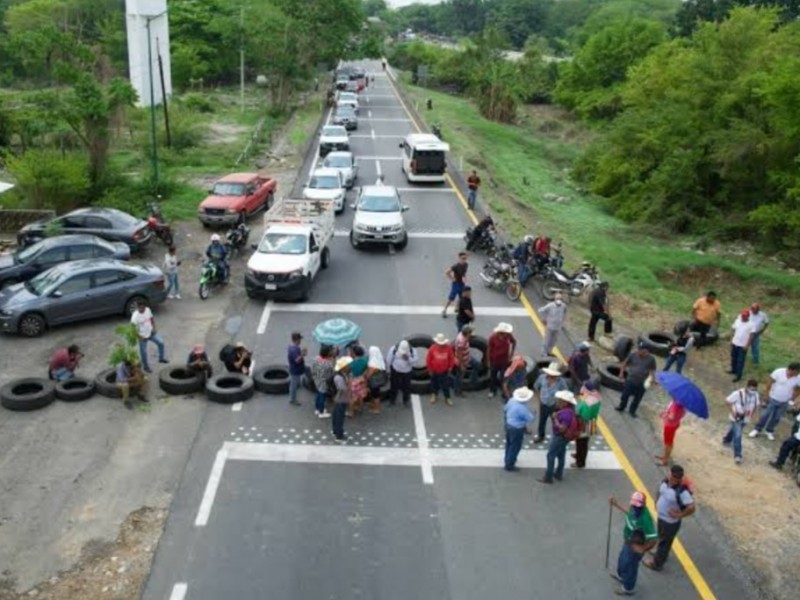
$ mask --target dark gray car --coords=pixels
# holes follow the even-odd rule
[[[88,235],[66,235],[48,238],[4,256],[0,256],[0,288],[27,280],[52,267],[65,262],[95,258],[113,258],[123,260],[129,260],[131,252],[129,246],[121,242],[109,242],[96,236]]]
[[[17,333],[27,337],[40,336],[48,327],[117,314],[130,315],[140,299],[152,305],[162,302],[166,299],[165,277],[160,269],[154,265],[136,265],[113,259],[90,259],[61,264],[40,274],[28,281],[7,287],[0,291],[0,332]]]
[[[26,246],[52,235],[71,234],[92,234],[109,241],[117,241],[126,243],[133,251],[139,250],[151,240],[152,233],[145,220],[135,217],[117,209],[98,207],[78,209],[50,220],[41,220],[27,225],[20,229],[17,237],[19,246]]]

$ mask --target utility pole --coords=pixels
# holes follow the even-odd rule
[[[165,124],[166,142],[167,147],[171,147],[171,132],[169,119],[168,104],[166,92],[162,57],[160,50],[160,42],[158,37],[156,38],[157,44],[157,56],[159,72],[160,85]]]
[[[245,108],[245,64],[244,41],[244,8],[243,5],[240,9],[240,97],[241,111],[244,112]]]
[[[152,19],[157,17],[146,17],[147,39],[148,55],[149,77],[150,99],[151,127],[152,155],[151,154],[152,164],[153,187],[157,190],[158,184],[158,169],[157,146],[156,121],[153,71],[152,58],[151,30],[150,25]]]

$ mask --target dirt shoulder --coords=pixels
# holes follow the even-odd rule
[[[54,403],[44,410],[25,413],[0,412],[0,600],[36,597],[50,600],[139,599],[173,496],[208,405],[203,397],[169,397],[151,380],[150,406],[132,412],[124,410],[120,402],[97,396],[84,403]],[[241,289],[246,259],[240,258],[233,264],[230,288],[203,302],[196,295],[195,284],[209,235],[195,220],[175,224],[177,253],[183,262],[181,276],[183,300],[164,303],[155,311],[159,330],[165,339],[168,358],[180,364],[194,343],[205,341],[212,351],[237,336],[244,326],[240,316],[247,301]],[[89,377],[106,368],[105,359],[114,342],[113,328],[123,320],[109,319],[54,329],[38,340],[4,336],[2,381],[44,372],[53,349],[78,342],[86,355],[78,372]],[[253,167],[278,179],[281,192],[289,194],[317,122],[306,118],[301,124],[294,117],[274,137],[268,155],[253,158]],[[142,258],[160,265],[165,249],[155,242]],[[253,238],[261,234],[260,217],[251,222]],[[310,130],[298,137],[297,127]],[[305,140],[300,144],[291,143],[290,138]]]

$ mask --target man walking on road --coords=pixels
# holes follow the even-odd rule
[[[609,504],[625,513],[625,525],[623,531],[623,545],[619,555],[617,568],[609,573],[612,578],[620,582],[621,586],[613,591],[617,595],[634,595],[638,574],[639,565],[644,554],[656,545],[658,536],[650,514],[646,507],[646,501],[644,493],[637,491],[632,494],[628,510],[616,501],[614,497],[609,497]]]
[[[141,300],[137,305],[137,310],[132,313],[130,322],[134,325],[139,339],[138,344],[142,368],[147,373],[152,372],[149,366],[147,348],[148,342],[152,342],[157,345],[159,363],[169,363],[165,356],[165,345],[162,337],[157,331],[152,310]]]
[[[476,171],[472,170],[471,174],[468,176],[467,181],[468,188],[467,201],[469,209],[475,211],[478,188],[481,186],[481,180]]]
[[[732,327],[733,333],[731,342],[730,365],[730,370],[727,372],[734,375],[733,383],[737,382],[741,380],[744,369],[747,352],[752,342],[755,332],[754,326],[750,321],[750,311],[745,309],[740,314],[735,321]]]
[[[536,418],[527,405],[534,393],[527,387],[522,387],[515,390],[512,396],[504,406],[506,441],[504,467],[506,471],[515,472],[520,470],[516,465],[517,458],[522,447],[525,433],[529,433],[528,426]]]
[[[684,481],[684,469],[678,465],[672,465],[669,475],[660,485],[656,505],[658,517],[658,545],[654,556],[644,560],[645,566],[656,571],[661,571],[668,557],[673,543],[681,527],[682,519],[691,515],[695,512],[696,506],[691,492]]]
[[[549,441],[547,455],[547,467],[544,475],[540,482],[546,484],[552,484],[554,479],[562,481],[565,464],[566,450],[569,442],[577,439],[579,432],[579,424],[575,409],[577,403],[573,393],[565,390],[556,393],[557,409],[552,418],[552,434]]]
[[[692,309],[692,315],[693,323],[690,330],[699,332],[700,337],[696,345],[698,349],[705,345],[707,340],[707,336],[712,326],[719,327],[721,316],[721,305],[714,291],[708,291],[705,297],[702,297],[696,300]]]
[[[466,275],[468,268],[468,253],[463,251],[458,253],[458,261],[448,269],[445,274],[451,282],[450,290],[442,312],[442,318],[447,318],[447,310],[451,304],[455,301],[458,296],[459,299],[465,286]]]
[[[567,384],[561,376],[561,372],[559,364],[554,362],[544,369],[535,382],[534,387],[539,403],[539,418],[537,434],[533,441],[535,443],[540,443],[544,440],[546,423],[547,419],[552,415],[555,409],[557,401],[557,393],[567,390]]]
[[[540,308],[538,312],[544,319],[546,328],[545,337],[543,343],[543,356],[550,356],[556,345],[559,333],[564,323],[566,315],[566,305],[563,301],[562,293],[555,293],[553,301]]]
[[[513,335],[513,328],[509,323],[502,322],[497,325],[488,339],[487,349],[489,372],[489,390],[488,397],[492,398],[498,390],[501,390],[504,373],[510,364],[516,348],[516,340]]]
[[[787,367],[774,370],[771,375],[765,394],[769,401],[753,431],[749,434],[749,438],[756,438],[765,428],[767,439],[774,441],[774,430],[789,405],[794,407],[794,403],[800,391],[800,363],[794,362]]]
[[[767,329],[770,323],[769,317],[766,312],[762,311],[759,303],[752,303],[750,309],[750,320],[753,325],[755,332],[750,347],[751,357],[753,365],[757,367],[760,362],[760,339],[762,335]]]
[[[460,332],[462,328],[474,321],[475,315],[471,297],[472,288],[469,286],[464,286],[460,296],[457,308],[457,315],[456,319],[457,331]]]
[[[730,411],[729,418],[731,422],[729,430],[722,439],[723,446],[733,444],[734,457],[736,464],[740,464],[742,460],[742,438],[744,426],[754,417],[760,405],[760,397],[758,391],[758,380],[750,379],[745,387],[735,390],[725,399]]]
[[[607,295],[609,284],[606,282],[601,282],[597,289],[592,292],[589,299],[590,311],[591,315],[588,330],[588,335],[589,341],[595,341],[596,326],[599,320],[604,320],[604,333],[609,336],[613,331],[613,323],[609,308]]]
[[[301,348],[302,335],[298,332],[291,333],[291,343],[288,347],[287,352],[287,357],[289,368],[290,381],[289,390],[290,404],[298,407],[301,403],[297,399],[297,393],[301,385],[302,378],[305,374],[305,358],[307,351],[305,348]]]
[[[640,342],[636,350],[630,354],[622,365],[621,375],[624,380],[624,385],[619,404],[615,409],[620,412],[624,412],[631,397],[630,415],[635,418],[638,407],[645,395],[647,378],[654,379],[657,365],[655,359],[650,353],[648,348]]]

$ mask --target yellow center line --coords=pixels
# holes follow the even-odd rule
[[[710,587],[683,545],[680,540],[676,538],[672,546],[673,552],[703,600],[717,600]],[[608,445],[612,450],[626,475],[635,489],[644,491],[648,489],[644,484],[624,452],[621,446],[602,417],[598,417],[598,425],[601,432]],[[541,336],[545,334],[545,327],[524,292],[520,299],[534,326]],[[469,209],[466,199],[450,175],[446,173],[446,180],[457,196],[473,224],[477,224],[478,220],[473,211]],[[410,112],[396,88],[391,74],[388,79],[403,109],[408,116],[417,132],[422,131],[414,115]],[[646,493],[648,507],[654,514],[656,511],[655,504],[650,494]],[[560,350],[555,348],[553,353],[563,365],[567,362]]]

